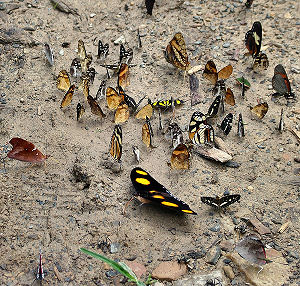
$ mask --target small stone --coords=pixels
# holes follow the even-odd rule
[[[247,188],[250,192],[254,190],[254,187],[250,185],[250,186],[247,187]]]
[[[160,282],[156,282],[152,285],[155,286],[164,286],[164,284]]]
[[[135,261],[127,261],[126,264],[127,266],[131,268],[131,269],[136,275],[139,280],[141,277],[141,276],[145,275],[147,271],[146,267],[142,264],[139,263]]]
[[[126,40],[124,35],[121,35],[119,38],[114,41],[114,44],[117,45],[121,44],[125,44]]]
[[[24,103],[25,102],[24,98],[20,98],[20,103]]]
[[[227,265],[223,266],[223,269],[226,276],[231,280],[233,280],[235,276],[235,275],[231,266],[230,265]]]
[[[110,248],[110,253],[113,253],[111,254],[116,253],[120,250],[120,244],[118,243],[111,243]]]
[[[90,18],[93,18],[97,15],[95,13],[91,13],[90,16]]]
[[[219,232],[221,227],[219,226],[221,225],[217,224],[216,225],[208,229],[214,232]]]
[[[224,165],[227,167],[234,168],[239,168],[240,166],[240,164],[231,160],[227,161]]]
[[[182,263],[178,263],[177,261],[166,261],[168,262],[163,262],[158,265],[154,270],[152,273],[152,277],[155,279],[170,281],[176,280],[178,279],[187,272],[187,265]]]
[[[227,42],[223,44],[223,48],[229,48],[230,47],[230,43],[228,42]]]
[[[119,272],[115,270],[109,270],[105,272],[105,275],[109,278],[111,278],[119,274]]]
[[[221,255],[221,251],[220,247],[216,247],[211,249],[207,256],[207,263],[214,265],[216,265]]]
[[[42,114],[41,106],[38,106],[37,111],[37,115],[39,116],[43,115]]]
[[[277,151],[282,152],[285,150],[282,148],[283,147],[279,148],[279,150]]]
[[[232,242],[228,240],[224,240],[222,241],[221,241],[220,245],[219,245],[221,249],[221,250],[225,251],[230,252],[233,250],[233,246],[234,247]]]
[[[62,57],[64,54],[64,50],[62,48],[59,52],[59,53]]]

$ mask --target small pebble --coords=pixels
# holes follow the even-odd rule
[[[230,47],[230,43],[228,42],[227,42],[223,44],[223,48],[229,48]]]
[[[62,57],[64,54],[64,50],[62,48],[59,52],[59,53]]]
[[[111,243],[110,248],[110,253],[113,253],[111,254],[116,253],[118,252],[120,248],[120,244],[118,243]]]
[[[20,98],[20,103],[24,103],[25,102],[24,98]]]
[[[90,18],[93,18],[97,15],[95,13],[91,13],[90,16]]]

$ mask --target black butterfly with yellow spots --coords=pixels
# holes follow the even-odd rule
[[[180,212],[196,215],[197,213],[191,210],[189,206],[185,203],[177,198],[173,195],[162,185],[158,182],[152,177],[146,171],[141,168],[137,167],[131,171],[131,180],[136,190],[138,196],[142,197],[142,198],[158,204],[164,207]]]

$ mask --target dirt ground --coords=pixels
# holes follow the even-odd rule
[[[105,253],[111,258],[123,261],[133,259],[145,265],[150,273],[161,261],[177,259],[180,255],[193,251],[205,253],[218,238],[238,240],[234,222],[240,223],[239,213],[250,213],[273,231],[264,240],[274,245],[286,257],[289,267],[284,285],[295,285],[299,279],[299,164],[293,160],[300,157],[299,141],[287,128],[299,131],[300,107],[298,101],[288,104],[284,97],[275,103],[270,96],[273,92],[271,81],[275,66],[280,63],[284,65],[295,93],[299,96],[300,77],[299,44],[299,2],[290,0],[268,1],[255,1],[252,9],[246,9],[243,1],[177,1],[157,0],[153,10],[153,16],[146,15],[144,1],[77,1],[66,1],[78,14],[67,14],[54,9],[49,0],[0,2],[1,33],[19,40],[9,44],[2,40],[0,46],[0,126],[0,145],[4,145],[13,137],[20,137],[32,142],[45,154],[51,155],[46,165],[29,167],[27,163],[6,159],[6,172],[0,173],[0,285],[29,285],[33,282],[38,262],[39,247],[42,248],[45,273],[45,285],[114,285],[113,279],[106,277],[103,264],[80,253],[79,248],[84,247],[101,253],[100,242],[119,243],[116,254]],[[192,65],[203,65],[212,58],[219,69],[230,63],[233,67],[233,74],[225,83],[235,92],[236,106],[225,105],[225,113],[234,113],[233,129],[227,137],[221,135],[232,152],[234,161],[240,164],[240,168],[232,168],[202,158],[191,152],[191,168],[186,171],[170,171],[171,141],[166,136],[157,135],[158,113],[152,119],[155,149],[147,149],[141,140],[142,122],[130,116],[129,121],[123,124],[123,139],[122,172],[116,173],[112,167],[114,161],[108,152],[114,126],[113,114],[107,107],[105,99],[98,101],[107,116],[103,121],[87,110],[80,123],[76,121],[76,104],[84,98],[81,93],[76,94],[70,107],[60,110],[60,103],[64,93],[56,88],[56,77],[61,69],[68,70],[76,52],[78,40],[82,38],[88,52],[93,54],[93,66],[98,72],[89,93],[94,97],[106,72],[96,61],[98,39],[111,44],[107,62],[114,63],[118,60],[119,46],[112,43],[123,35],[134,53],[130,75],[130,86],[125,91],[137,101],[145,95],[152,100],[178,98],[185,100],[185,106],[176,109],[175,120],[183,130],[187,130],[192,113],[197,110],[205,112],[213,100],[210,83],[202,77],[202,70],[198,74],[202,102],[194,107],[190,106],[189,80],[164,60],[163,50],[178,30],[183,33]],[[125,216],[121,213],[133,191],[130,176],[131,170],[137,166],[132,149],[133,145],[138,146],[141,153],[140,166],[197,212],[198,216],[180,215],[152,205],[141,205],[136,201],[129,205]],[[263,28],[262,44],[270,62],[268,70],[258,74],[251,70],[252,59],[245,57],[244,37],[254,21],[261,21]],[[241,195],[240,203],[231,205],[222,217],[200,201],[200,196],[222,195],[226,190]],[[216,265],[208,265],[204,256],[193,261],[194,268],[186,276],[223,268],[223,256]],[[258,98],[268,103],[269,111],[262,120],[253,119],[249,107],[257,104]],[[252,83],[243,100],[240,95],[240,88],[234,79],[243,75]],[[48,64],[44,52],[43,42],[48,42],[54,50],[55,62],[53,68]],[[90,178],[90,184],[76,181],[73,174],[74,166],[81,168]],[[238,113],[243,113],[246,137],[240,139],[236,134]],[[246,285],[243,275],[232,264],[236,277],[231,285]],[[280,134],[277,130],[282,107],[284,111],[285,130]],[[290,224],[286,231],[278,236],[277,229],[288,220]],[[137,28],[142,35],[142,49],[137,48]],[[164,111],[163,118],[165,127],[172,114]],[[116,87],[116,77],[107,84]],[[68,48],[61,47],[64,42],[71,43]],[[222,122],[219,117],[214,124],[217,133],[216,123]],[[54,270],[59,271],[60,281]]]

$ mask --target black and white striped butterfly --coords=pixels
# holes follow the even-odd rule
[[[120,47],[120,57],[119,62],[122,63],[130,64],[131,60],[132,62],[133,55],[133,51],[130,47],[127,51],[125,48],[123,44],[121,44]]]
[[[244,129],[244,125],[242,117],[242,116],[241,112],[239,115],[238,122],[238,128],[237,133],[240,138],[245,136]]]
[[[109,52],[109,44],[107,43],[103,45],[102,41],[100,39],[98,42],[98,52],[97,57],[99,58],[103,58],[104,60],[107,56]]]
[[[206,204],[218,209],[224,208],[240,200],[240,195],[238,194],[234,194],[236,195],[228,195],[221,197],[215,196],[217,197],[201,197],[201,201]]]
[[[220,127],[223,131],[225,135],[228,135],[232,128],[233,115],[234,114],[230,113],[228,114],[227,114],[225,118],[223,120]]]

